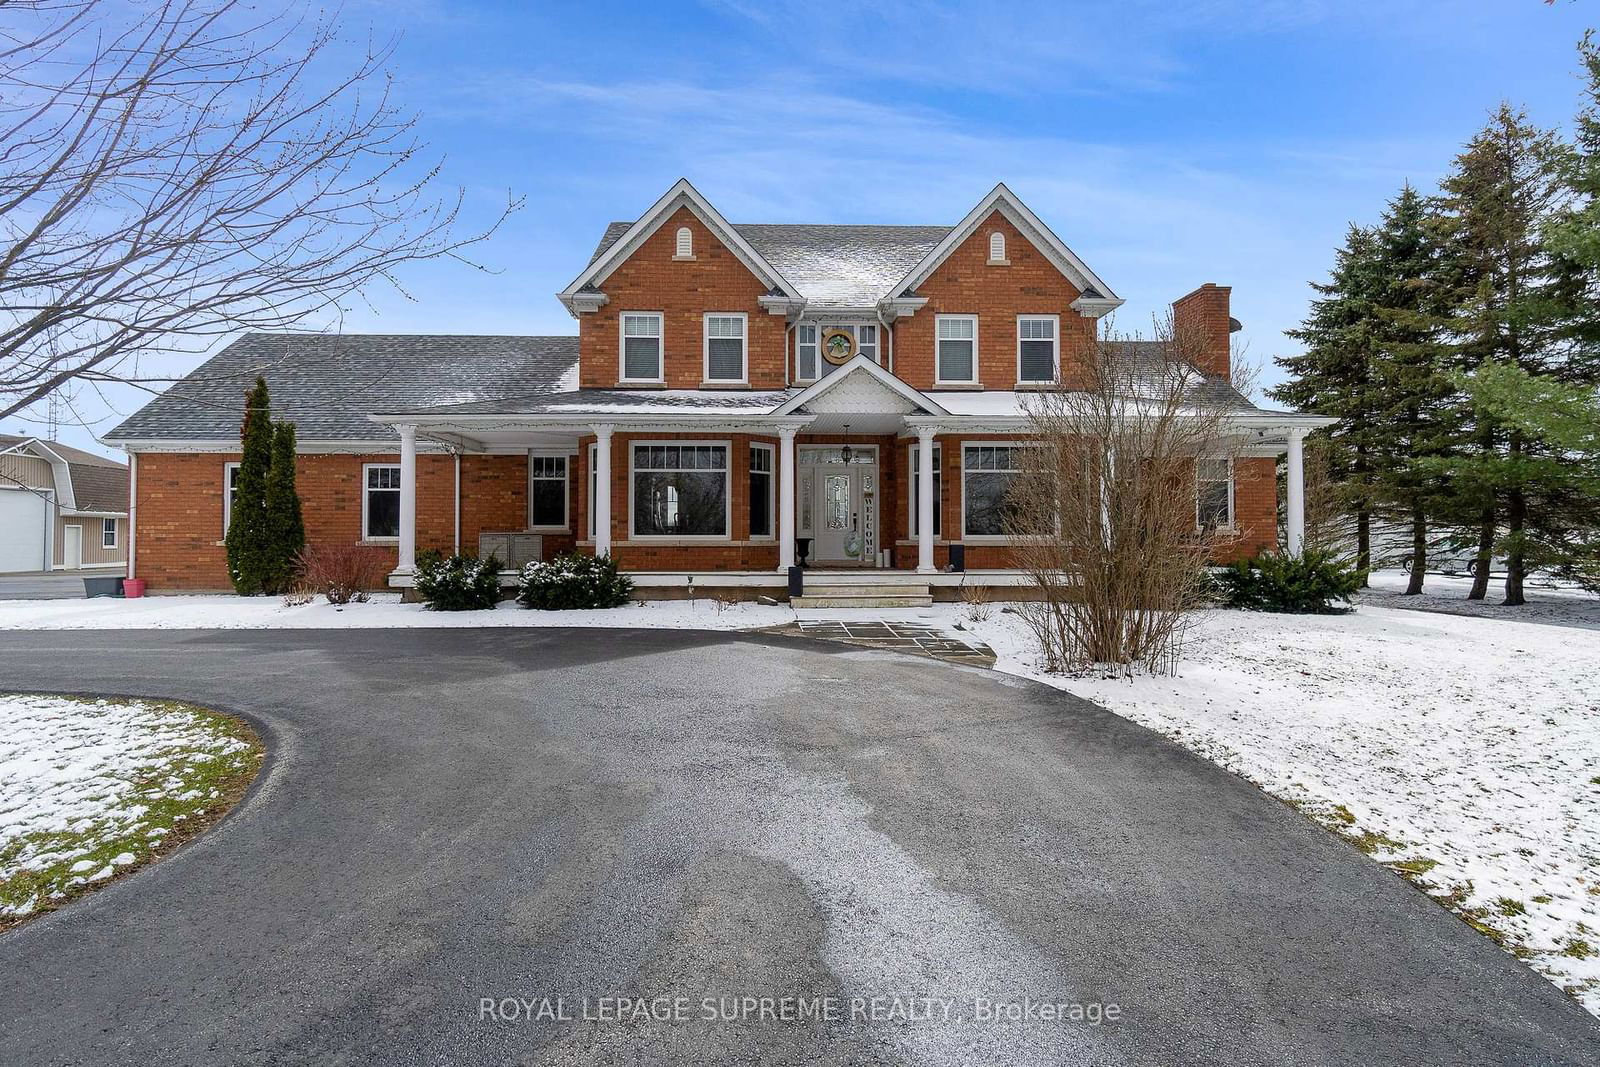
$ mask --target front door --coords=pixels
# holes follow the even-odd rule
[[[64,525],[64,549],[63,553],[64,567],[68,569],[79,569],[82,565],[82,525]]]
[[[876,566],[878,546],[877,527],[877,475],[876,450],[870,446],[856,447],[847,462],[838,448],[808,448],[803,450],[801,491],[811,493],[810,507],[801,506],[802,528],[808,518],[813,544],[809,561],[822,566]]]

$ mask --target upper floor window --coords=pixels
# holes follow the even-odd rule
[[[1055,381],[1057,376],[1058,340],[1058,318],[1054,316],[1018,316],[1018,383],[1042,383]]]
[[[819,352],[818,343],[818,326],[813,323],[801,323],[795,327],[796,357],[796,380],[807,382],[816,380],[818,373]]]
[[[971,384],[977,381],[977,317],[970,315],[942,315],[937,317],[936,384]]]
[[[1234,491],[1232,461],[1225,458],[1200,459],[1196,468],[1197,482],[1197,526],[1202,529],[1232,529],[1234,525]]]
[[[565,530],[568,524],[567,507],[568,499],[567,456],[534,455],[530,459],[529,527]]]
[[[397,539],[399,534],[401,482],[399,465],[368,464],[364,468],[365,489],[363,496],[363,537],[367,540],[386,540]]]
[[[989,259],[991,263],[1003,263],[1006,259],[1006,244],[1005,235],[999,231],[995,231],[990,234],[989,243]]]
[[[621,315],[620,379],[625,382],[659,382],[663,380],[662,367],[662,314],[653,312],[626,312]]]
[[[693,258],[693,235],[690,227],[684,226],[678,229],[676,233],[675,252],[675,258],[682,259],[688,259]]]
[[[878,363],[878,327],[874,325],[862,325],[857,328],[858,344],[858,353],[873,361]]]
[[[746,382],[746,316],[742,313],[712,313],[704,315],[704,377],[707,382]]]

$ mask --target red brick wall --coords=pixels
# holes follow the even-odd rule
[[[583,388],[613,388],[619,386],[619,314],[626,311],[663,312],[663,368],[666,388],[699,388],[703,380],[704,335],[703,315],[708,312],[744,312],[747,317],[747,373],[750,389],[782,388],[786,383],[784,360],[786,326],[783,317],[766,313],[757,302],[767,289],[687,208],[681,208],[598,287],[610,298],[598,312],[579,315],[580,381]],[[688,226],[694,235],[694,260],[673,260],[679,226]]]
[[[1230,340],[1231,334],[1230,311],[1231,287],[1218,286],[1214,283],[1205,283],[1199,288],[1173,302],[1173,331],[1179,354],[1209,373],[1227,377],[1230,372]]]
[[[237,454],[142,454],[138,459],[136,572],[155,591],[230,589],[223,541],[223,465],[239,460]],[[398,455],[301,454],[297,459],[297,483],[309,543],[356,543],[361,539],[363,464],[398,463]],[[527,524],[527,458],[523,455],[466,455],[461,464],[461,545],[474,552],[481,530],[522,530]],[[454,460],[450,455],[427,453],[418,455],[417,547],[450,551],[454,544]],[[572,535],[544,534],[547,554],[571,549]],[[395,543],[376,544],[392,568],[398,555]]]
[[[970,314],[978,316],[978,381],[985,389],[1012,389],[1017,383],[1017,315],[1022,314],[1055,314],[1060,318],[1060,357],[1064,380],[1074,381],[1073,368],[1094,337],[1095,321],[1077,314],[1069,305],[1081,294],[1000,212],[995,212],[935,270],[917,291],[929,299],[913,316],[893,323],[895,374],[918,389],[934,389],[936,317],[941,314]],[[997,230],[1006,235],[1007,267],[988,264],[990,234]]]

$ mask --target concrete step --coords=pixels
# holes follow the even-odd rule
[[[900,608],[925,607],[932,604],[931,593],[892,587],[888,591],[841,594],[831,590],[822,593],[806,595],[791,598],[790,603],[796,609],[823,608]]]
[[[930,589],[926,583],[912,584],[882,584],[861,582],[852,584],[828,584],[814,582],[808,579],[804,583],[805,596],[850,597],[911,596],[930,595]]]

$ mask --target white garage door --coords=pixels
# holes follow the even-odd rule
[[[0,490],[0,573],[38,571],[46,569],[45,551],[48,504],[43,497],[32,492],[16,489]]]

